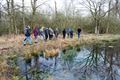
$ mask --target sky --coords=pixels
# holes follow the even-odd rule
[[[67,7],[68,6],[71,0],[38,0],[37,2],[37,6],[38,5],[46,1],[47,1],[46,4],[47,5],[43,5],[36,10],[39,11],[43,11],[54,12],[55,2],[56,1],[57,7],[57,11],[63,12],[64,10],[65,12],[65,1],[67,3]],[[88,14],[88,10],[86,10],[84,6],[80,5],[78,2],[78,0],[73,0],[74,1],[73,4],[74,7],[80,11],[78,12],[82,15],[87,15]],[[30,1],[32,0],[24,0],[25,2],[25,6],[26,6],[28,11],[31,11],[31,2]],[[15,5],[16,4],[22,5],[22,0],[14,0],[15,1]],[[1,1],[5,4],[6,2],[6,0],[0,0]],[[80,1],[82,0],[79,0]],[[48,7],[48,5],[49,5],[49,6]],[[70,9],[71,9],[71,8],[70,7]]]
[[[39,4],[44,2],[47,1],[46,4],[53,8],[54,8],[55,4],[53,3],[56,1],[57,5],[57,9],[60,10],[62,9],[63,3],[64,0],[43,0],[39,0],[37,1],[38,5],[39,5]],[[31,2],[30,1],[32,0],[25,0],[25,6],[29,6],[30,8]],[[21,4],[22,2],[22,0],[15,0],[15,3],[19,4],[17,3]],[[49,7],[42,5],[41,7],[44,9]]]
[[[40,7],[38,8],[41,9],[45,9],[43,10],[48,9],[54,9],[55,5],[55,1],[56,1],[57,5],[57,9],[60,10],[61,10],[63,6],[63,2],[64,0],[38,0],[37,3],[38,6],[39,4],[44,2],[47,1],[46,3],[46,7],[45,5],[43,5]],[[31,7],[31,0],[24,0],[25,1],[25,5],[30,11]],[[22,0],[14,0],[15,4],[23,5],[22,4]],[[6,4],[6,0],[1,0],[0,1],[1,2],[2,1],[2,4]],[[47,6],[48,4],[49,6],[49,7]],[[49,8],[50,6],[52,8]]]

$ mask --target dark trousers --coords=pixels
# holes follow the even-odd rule
[[[63,39],[65,39],[66,35],[67,34],[63,34]]]
[[[48,35],[46,33],[45,35],[45,40],[47,40],[48,39]]]

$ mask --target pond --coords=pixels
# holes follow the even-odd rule
[[[17,71],[16,75],[20,77],[19,78],[18,80],[120,80],[120,41],[115,41],[113,42],[107,42],[94,44],[84,45],[78,45],[75,47],[70,46],[67,48],[61,51],[58,56],[54,57],[46,58],[44,58],[42,54],[35,56],[28,60],[27,60],[22,57],[17,57],[14,61],[13,59],[9,59],[8,62],[10,66],[16,65],[17,69]]]

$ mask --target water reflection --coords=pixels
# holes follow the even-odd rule
[[[22,57],[17,58],[16,66],[19,67],[20,74],[19,75],[25,77],[25,80],[47,80],[51,77],[52,80],[120,80],[120,46],[118,43],[120,42],[116,42],[108,43],[109,42],[105,43],[99,44],[85,45],[81,46],[79,45],[75,47],[70,46],[62,51],[61,52],[57,57],[54,57],[46,58],[42,55],[38,55],[33,57],[30,59],[26,60]]]
[[[66,69],[70,70],[74,65],[73,64],[74,62],[73,62],[75,57],[77,53],[77,49],[75,47],[72,47],[68,49],[63,50],[63,52],[61,53],[62,54],[61,57],[62,57],[62,59],[64,62],[65,65],[62,66],[66,67]],[[66,67],[67,66],[67,67]]]
[[[84,54],[79,54],[79,56],[85,57],[83,58],[82,59],[74,69],[75,75],[77,75],[77,78],[78,76],[80,80],[84,79],[87,80],[120,80],[120,66],[117,65],[120,64],[120,61],[118,60],[120,57],[119,50],[120,52],[120,46],[119,48],[118,44],[104,43],[106,44],[96,44],[92,46],[91,51],[90,50],[87,52],[86,52],[87,50],[83,48],[83,51],[85,51]]]

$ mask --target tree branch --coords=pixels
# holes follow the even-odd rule
[[[43,5],[47,2],[48,2],[48,0],[46,1],[41,4],[35,7],[37,8]]]

